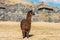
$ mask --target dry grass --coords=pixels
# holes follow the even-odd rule
[[[0,20],[0,40],[60,40],[60,23],[50,23],[46,22],[48,23],[42,22],[32,22],[32,25],[30,34],[33,34],[33,36],[27,39],[28,38],[23,39],[22,36],[20,27],[20,23],[18,22],[1,22]]]

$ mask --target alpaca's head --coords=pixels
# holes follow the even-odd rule
[[[30,10],[28,13],[31,15],[35,15],[36,14],[32,11],[34,10]]]

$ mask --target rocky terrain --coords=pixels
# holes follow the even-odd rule
[[[57,10],[57,12],[52,12],[52,14],[47,14],[49,13],[44,12],[45,14],[42,13],[37,10],[39,8],[40,4],[39,2],[39,4],[35,4],[31,2],[25,2],[13,1],[15,0],[12,1],[8,0],[10,1],[4,0],[6,1],[2,0],[0,2],[0,7],[5,7],[5,9],[0,9],[0,20],[3,21],[20,21],[24,18],[25,18],[27,12],[32,9],[35,10],[33,11],[37,13],[35,14],[37,15],[33,16],[32,21],[44,21],[49,22],[47,21],[54,22],[59,22],[60,20],[60,13],[59,15],[60,11],[59,12],[60,9],[56,8]],[[55,8],[54,7],[54,9],[55,9]]]

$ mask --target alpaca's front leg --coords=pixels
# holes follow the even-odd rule
[[[26,37],[29,38],[29,32],[27,30],[26,35]]]
[[[30,27],[31,29],[30,25],[26,33],[26,37],[29,38],[30,36],[29,37]]]
[[[22,32],[23,38],[27,37],[26,36],[26,33],[23,29]]]

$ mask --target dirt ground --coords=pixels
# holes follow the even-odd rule
[[[22,36],[21,30],[20,27],[20,22],[8,22],[10,21],[4,22],[0,21],[0,40],[56,40],[60,40],[60,23],[54,23],[42,22],[32,22],[30,34],[33,35],[31,37],[27,39],[28,38],[23,39]]]

